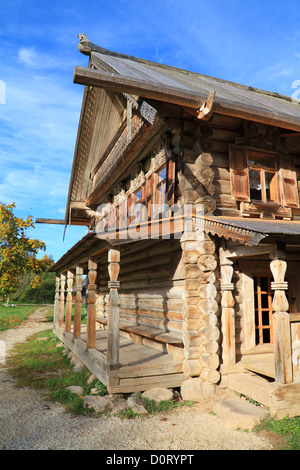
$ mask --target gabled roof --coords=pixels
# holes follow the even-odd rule
[[[94,68],[88,71],[83,67],[75,67],[75,82],[80,83],[93,80],[93,85],[108,87],[115,90],[123,91],[123,87],[137,86],[144,91],[144,98],[153,97],[153,93],[149,89],[149,84],[156,88],[156,100],[165,93],[169,92],[169,100],[179,101],[175,98],[190,99],[191,105],[200,106],[207,98],[211,91],[215,91],[214,111],[220,113],[266,122],[281,127],[300,131],[300,106],[290,98],[274,92],[270,92],[181,69],[106,50],[85,40],[80,42],[79,50],[84,49],[86,54],[90,53],[90,66]]]
[[[95,167],[97,159],[102,161],[114,135],[123,123],[123,112],[126,106],[123,94],[130,94],[145,99],[176,104],[192,112],[197,111],[206,104],[209,96],[214,95],[213,112],[269,124],[300,133],[300,105],[293,102],[291,98],[275,93],[265,91],[197,73],[107,50],[89,42],[85,35],[80,35],[79,50],[90,57],[88,67],[75,67],[74,82],[86,85],[84,94],[73,164],[65,217],[67,224],[69,220],[71,207],[79,223],[87,223],[85,203],[89,188],[91,173]]]

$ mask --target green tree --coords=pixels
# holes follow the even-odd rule
[[[38,275],[47,268],[49,263],[53,262],[52,258],[45,256],[40,260],[35,257],[40,250],[45,250],[45,243],[36,239],[30,239],[26,234],[26,229],[34,227],[32,216],[28,216],[25,220],[14,215],[13,210],[15,207],[15,203],[9,204],[0,203],[0,296],[6,296],[16,291],[18,287],[20,276],[28,271],[36,274],[32,282],[32,286],[40,284]]]

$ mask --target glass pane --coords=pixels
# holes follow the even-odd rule
[[[272,156],[260,156],[256,155],[254,156],[253,156],[248,159],[248,163],[249,167],[254,168],[264,168],[275,169],[275,158]]]
[[[135,194],[135,201],[137,202],[141,201],[141,190],[138,190]]]
[[[261,277],[260,280],[261,291],[268,292],[268,278],[266,277]]]
[[[260,200],[262,200],[261,183],[261,172],[258,170],[249,169],[249,173],[250,193],[250,195],[251,199]]]
[[[264,345],[266,343],[270,343],[270,330],[268,329],[263,329],[263,341]]]
[[[265,326],[269,326],[269,311],[262,311],[262,325]]]
[[[161,181],[166,179],[167,175],[167,169],[165,166],[164,168],[160,170],[158,174],[159,176],[159,182],[161,182]]]
[[[259,344],[259,331],[260,330],[256,329],[255,334],[255,339],[256,345]]]
[[[268,295],[266,294],[262,294],[261,297],[261,308],[267,308],[269,307],[268,302]]]

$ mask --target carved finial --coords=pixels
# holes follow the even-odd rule
[[[91,49],[91,44],[87,37],[84,33],[80,33],[78,36],[79,39],[78,50],[82,53],[86,55],[90,55],[91,53],[92,47]]]
[[[100,47],[95,44],[90,42],[86,35],[83,33],[81,33],[77,35],[79,39],[78,50],[82,53],[86,55],[91,55],[92,50],[93,51],[105,54],[111,53],[111,52],[105,49]]]

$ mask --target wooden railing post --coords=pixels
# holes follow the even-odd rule
[[[67,291],[66,304],[65,325],[65,329],[66,333],[71,331],[71,327],[72,307],[72,293],[73,281],[74,275],[72,271],[68,271],[67,274]]]
[[[119,247],[115,247],[109,249],[108,256],[108,270],[110,279],[108,283],[109,290],[108,311],[108,342],[107,346],[108,368],[112,370],[119,368],[119,298],[118,289],[120,286],[118,279],[120,268],[119,261],[120,263],[120,251]]]
[[[232,292],[234,288],[234,284],[232,282],[233,271],[232,262],[226,259],[221,266],[221,303],[222,311],[221,316],[222,332],[223,336],[222,347],[223,351],[222,353],[223,365],[230,365],[235,364],[236,360],[235,333],[235,323],[234,300]]]
[[[63,274],[61,274],[60,277],[60,292],[59,311],[59,326],[60,328],[63,327],[64,320],[64,316],[65,296],[65,286],[66,276]]]
[[[89,281],[88,290],[88,296],[87,319],[87,334],[86,347],[89,349],[95,349],[96,327],[96,297],[95,293],[96,287],[97,267],[97,263],[90,259],[88,262],[88,277]]]
[[[55,294],[54,307],[54,311],[53,322],[55,326],[57,326],[59,322],[59,313],[60,295],[60,277],[58,276],[56,276],[56,285]]]
[[[74,338],[80,338],[81,334],[81,322],[82,300],[82,279],[83,269],[77,265],[76,270],[76,278],[75,276],[76,288],[75,304],[74,313]]]
[[[272,306],[274,311],[273,316],[274,346],[275,372],[275,381],[283,384],[292,382],[293,380],[292,362],[291,353],[291,341],[289,315],[288,313],[289,305],[285,292],[288,288],[288,283],[284,280],[287,267],[287,263],[283,260],[279,259],[275,259],[270,262],[270,267],[274,280],[271,284],[271,288],[274,292]]]

